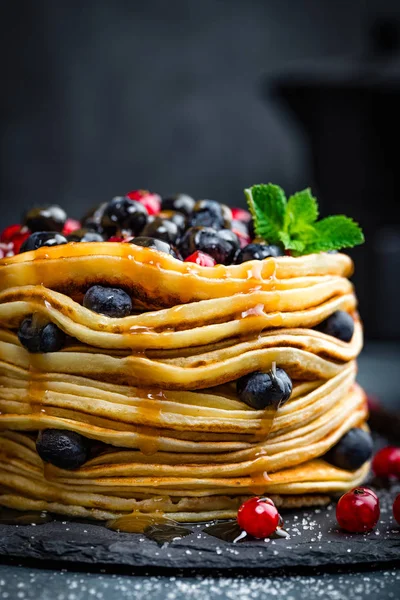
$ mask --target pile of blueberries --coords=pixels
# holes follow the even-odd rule
[[[213,200],[195,200],[184,193],[162,199],[155,194],[137,191],[124,196],[118,196],[94,209],[84,217],[79,228],[69,233],[64,230],[67,219],[65,211],[58,206],[31,209],[25,216],[23,224],[31,234],[21,245],[20,252],[34,250],[42,246],[52,246],[75,242],[127,241],[137,245],[156,249],[169,254],[180,260],[185,260],[197,252],[205,253],[206,257],[205,262],[195,261],[204,266],[239,264],[251,260],[283,255],[285,251],[281,247],[264,243],[252,243],[254,233],[251,215],[243,209],[231,209],[225,205]]]

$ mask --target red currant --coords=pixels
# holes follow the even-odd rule
[[[201,266],[210,267],[215,266],[216,262],[213,257],[201,251],[195,251],[194,253],[189,256],[185,259],[185,262],[190,262],[195,263]]]
[[[374,492],[365,487],[363,488],[355,488],[341,497],[336,508],[336,518],[341,528],[348,532],[359,533],[370,531],[376,526],[380,516],[380,511],[379,500]]]
[[[232,213],[232,218],[233,220],[237,220],[245,222],[249,222],[251,219],[251,215],[247,210],[240,208],[236,207],[231,209]]]
[[[400,447],[387,446],[376,453],[372,463],[372,469],[375,475],[383,479],[400,478]]]
[[[15,224],[7,227],[3,230],[0,236],[0,242],[3,243],[7,244],[11,242],[12,242],[14,237],[21,232],[22,227],[23,226],[19,224]]]
[[[15,235],[14,236],[12,240],[14,254],[18,254],[23,243],[31,234],[29,230],[25,227],[21,228],[20,232]]]
[[[396,498],[393,505],[393,514],[395,519],[400,526],[400,493]]]
[[[282,524],[282,520],[278,511],[271,499],[255,497],[244,502],[239,509],[237,517],[238,524],[245,532],[254,537],[260,539],[266,538],[276,531],[277,527]]]
[[[68,218],[65,223],[64,226],[62,233],[65,236],[69,235],[73,232],[81,228],[81,224],[78,220],[70,218]]]
[[[130,199],[139,201],[146,209],[149,215],[155,215],[159,213],[161,209],[161,198],[158,194],[152,193],[147,190],[133,190],[125,195]]]

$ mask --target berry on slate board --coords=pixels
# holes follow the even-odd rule
[[[397,523],[400,525],[400,494],[396,496],[393,506],[393,515]]]
[[[26,317],[20,325],[18,332],[18,338],[21,344],[31,353],[42,353],[57,352],[64,346],[66,337],[64,332],[53,323],[43,323],[40,317],[34,315],[31,317]]]
[[[350,342],[353,336],[354,330],[354,320],[346,311],[338,310],[321,323],[320,323],[316,329],[326,334],[334,337],[345,342]]]
[[[268,372],[257,371],[244,376],[238,379],[236,385],[238,395],[241,401],[249,406],[258,410],[263,410],[272,405],[277,409],[285,403],[289,399],[292,392],[292,381],[284,369],[276,367]]]
[[[360,428],[352,428],[332,447],[324,457],[326,461],[341,469],[352,471],[358,469],[367,461],[371,458],[373,446],[371,435],[367,432]]]
[[[255,497],[247,500],[240,506],[237,517],[237,521],[241,529],[250,535],[258,539],[263,539],[268,537],[273,534],[282,523],[281,517],[275,505],[271,499]]]
[[[99,285],[94,285],[88,289],[83,299],[83,306],[88,309],[94,312],[105,315],[112,318],[120,318],[128,316],[132,310],[132,301],[129,295],[124,290],[117,288],[106,287]]]
[[[215,266],[216,263],[213,257],[205,253],[200,251],[196,251],[185,259],[185,262],[190,262],[195,263],[201,266],[207,267],[211,267]]]
[[[47,429],[40,432],[39,433],[36,443],[36,448],[39,455],[43,461],[48,462],[62,469],[76,469],[83,465],[87,460],[89,456],[89,444],[88,440],[78,433],[72,431],[52,429]]]
[[[400,479],[400,447],[387,446],[378,451],[375,455],[372,462],[372,470],[376,476],[382,479],[389,479],[393,478]]]
[[[366,488],[355,488],[342,496],[338,502],[336,509],[336,518],[341,528],[348,532],[357,533],[361,533],[370,531],[375,527],[379,520],[380,514],[380,509],[379,500],[375,494]]]

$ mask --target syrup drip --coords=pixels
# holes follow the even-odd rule
[[[37,358],[35,354],[29,352],[29,369],[27,393],[27,398],[29,405],[29,410],[30,414],[39,413],[44,413],[43,402],[46,392],[46,384],[39,379],[40,371],[37,366]],[[41,313],[34,313],[32,316],[32,326],[38,329],[46,325],[48,321]]]
[[[133,511],[132,513],[117,518],[109,521],[106,524],[107,528],[114,530],[122,531],[130,533],[144,533],[149,528],[157,526],[158,527],[169,525],[175,525],[175,522],[168,518],[161,512],[148,514],[137,511]]]
[[[147,420],[155,424],[159,423],[162,410],[162,401],[166,399],[166,398],[162,390],[150,388],[152,389],[142,390],[141,398],[143,399],[139,407],[139,413]],[[159,431],[156,427],[146,426],[141,426],[138,447],[141,452],[146,455],[151,455],[156,453],[159,448]],[[146,399],[151,400],[151,406],[146,405]]]
[[[242,530],[239,526],[236,520],[229,520],[231,521],[218,522],[214,523],[209,526],[204,528],[202,531],[207,534],[227,542],[233,543],[237,543],[248,537],[247,533]]]
[[[161,546],[166,543],[176,541],[191,534],[192,531],[174,522],[163,524],[157,524],[151,525],[145,529],[143,533],[147,538],[156,542]]]
[[[212,536],[227,542],[234,543],[242,542],[243,540],[250,541],[261,541],[251,536],[240,528],[236,520],[229,520],[231,521],[218,522],[205,527],[202,531]],[[279,526],[275,532],[269,536],[269,539],[275,539],[290,538],[289,534]]]
[[[253,494],[258,495],[265,493],[265,488],[267,483],[270,479],[266,471],[262,470],[254,473],[250,477],[250,483],[248,487]]]

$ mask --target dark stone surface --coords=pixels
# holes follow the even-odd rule
[[[336,525],[334,505],[321,509],[298,510],[284,513],[285,528],[290,535],[289,539],[274,539],[267,541],[243,541],[236,544],[223,541],[207,534],[204,525],[191,526],[193,533],[185,538],[160,545],[140,534],[130,534],[111,531],[102,526],[85,522],[55,521],[34,525],[0,525],[0,557],[24,559],[34,559],[38,561],[59,561],[84,565],[109,566],[129,566],[147,568],[238,570],[242,569],[270,571],[283,568],[290,570],[305,567],[372,565],[383,565],[400,561],[400,529],[393,520],[391,509],[393,498],[400,490],[400,486],[387,490],[378,490],[381,501],[381,519],[376,530],[368,534],[346,534],[338,530]]]

